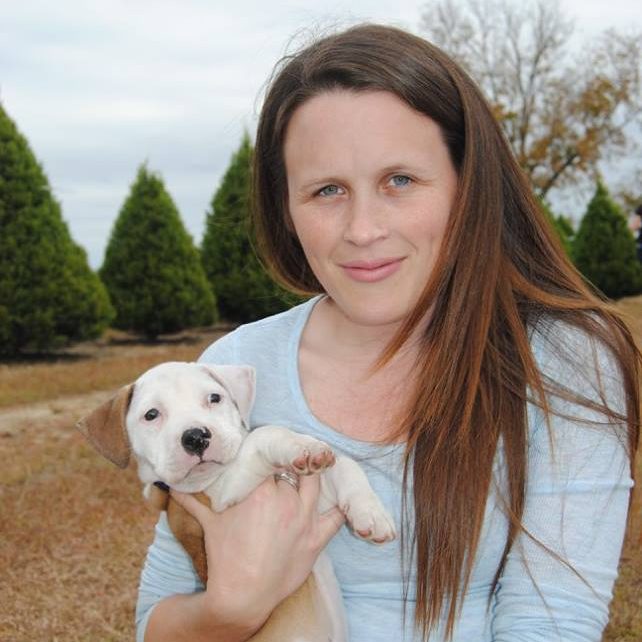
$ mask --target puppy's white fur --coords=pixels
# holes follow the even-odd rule
[[[321,490],[319,510],[324,511],[335,505],[339,506],[356,536],[379,544],[395,538],[394,524],[357,463],[346,457],[335,457],[326,443],[279,426],[263,426],[249,432],[248,425],[255,389],[254,369],[246,366],[212,366],[203,364],[171,362],[159,365],[144,373],[135,383],[126,419],[126,428],[132,451],[138,462],[139,477],[146,486],[160,480],[177,490],[190,493],[203,491],[209,496],[213,509],[219,511],[243,499],[266,478],[277,472],[286,470],[306,474],[321,472]],[[331,621],[334,642],[346,640],[345,621],[339,588],[328,558],[322,555],[313,569],[323,605]],[[202,452],[190,454],[182,444],[183,433],[194,428],[206,430],[211,436]]]

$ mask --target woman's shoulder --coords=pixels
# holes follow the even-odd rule
[[[608,343],[608,333],[617,330],[607,325],[607,321],[590,312],[586,317],[563,316],[542,318],[530,328],[531,346],[546,398],[545,408],[533,390],[529,391],[528,415],[530,475],[534,481],[532,486],[537,492],[548,493],[554,488],[584,492],[598,488],[600,484],[630,486],[626,415],[627,405],[622,368],[618,357]]]
[[[249,335],[255,333],[259,333],[267,331],[271,331],[282,327],[289,328],[297,324],[303,319],[307,318],[311,309],[320,297],[313,297],[289,308],[281,312],[250,322],[240,325],[235,331]]]
[[[540,374],[544,387],[554,398],[565,397],[568,393],[577,399],[581,399],[622,412],[626,408],[621,365],[618,357],[604,339],[611,330],[606,326],[606,321],[590,314],[583,319],[579,317],[550,316],[541,318],[529,328],[530,342],[534,360]]]
[[[598,333],[597,328],[608,331],[604,321],[587,313],[583,323],[581,317],[569,316],[542,316],[529,326],[530,345],[536,362],[542,374],[550,376],[556,374],[569,377],[573,379],[587,377],[592,378],[597,374],[614,374],[619,372],[616,356]]]
[[[251,322],[243,324],[218,339],[205,350],[200,357],[198,361],[222,363],[239,363],[244,362],[244,354],[254,354],[258,351],[267,351],[282,350],[285,344],[291,340],[293,334],[300,331],[317,299],[313,298],[279,313]]]

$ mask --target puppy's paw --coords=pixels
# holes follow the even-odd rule
[[[298,474],[306,475],[320,472],[331,466],[335,463],[335,455],[329,446],[323,442],[314,438],[303,435],[299,435],[289,443],[289,451],[287,459],[287,466]]]
[[[353,495],[341,508],[355,536],[366,541],[377,544],[382,544],[393,540],[396,536],[396,530],[393,520],[374,493]]]
[[[206,494],[210,497],[212,510],[217,513],[222,512],[228,508],[239,503],[247,496],[247,492],[243,489],[239,491],[239,489],[224,489],[221,491],[209,493],[206,490]]]

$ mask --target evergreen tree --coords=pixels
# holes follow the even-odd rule
[[[642,271],[636,257],[635,241],[627,226],[626,219],[601,182],[600,182],[583,218],[573,244],[573,258],[577,267],[589,281],[609,297],[616,298],[637,293],[642,289]]]
[[[572,243],[574,235],[574,231],[569,219],[561,215],[556,216],[553,212],[548,202],[540,198],[539,200],[540,206],[546,217],[549,221],[555,231],[568,255],[570,256]]]
[[[246,132],[239,148],[233,157],[220,185],[213,198],[210,209],[206,215],[206,223],[201,252],[204,267],[211,285],[216,292],[221,316],[230,321],[245,322],[257,319],[286,309],[297,301],[295,297],[278,286],[270,277],[262,266],[253,250],[249,225],[252,145]]]
[[[0,104],[0,353],[14,353],[26,349],[44,350],[61,346],[69,341],[96,338],[114,317],[106,290],[96,274],[89,268],[84,250],[73,242],[59,205],[53,196],[46,176],[26,141]]]
[[[216,316],[215,298],[209,287],[196,247],[184,227],[177,209],[159,176],[150,173],[144,165],[139,168],[136,179],[114,225],[100,272],[117,312],[115,327],[134,331],[152,338],[161,334],[212,323]]]
[[[554,219],[555,226],[563,241],[570,250],[575,235],[575,231],[570,218],[563,215],[557,215]]]

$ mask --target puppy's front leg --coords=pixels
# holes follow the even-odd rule
[[[372,488],[365,473],[355,460],[345,456],[338,456],[334,466],[322,474],[321,493],[319,509],[322,512],[335,505],[341,509],[354,533],[358,537],[374,543],[383,543],[393,540],[396,536],[396,531],[393,520]]]
[[[275,473],[286,470],[305,475],[319,472],[333,465],[335,460],[334,454],[327,444],[314,438],[294,432],[281,426],[268,425],[257,428],[246,437],[235,460],[231,462],[214,484],[205,491],[211,498],[214,510],[221,511],[230,506],[241,501],[255,489],[261,482]]]

